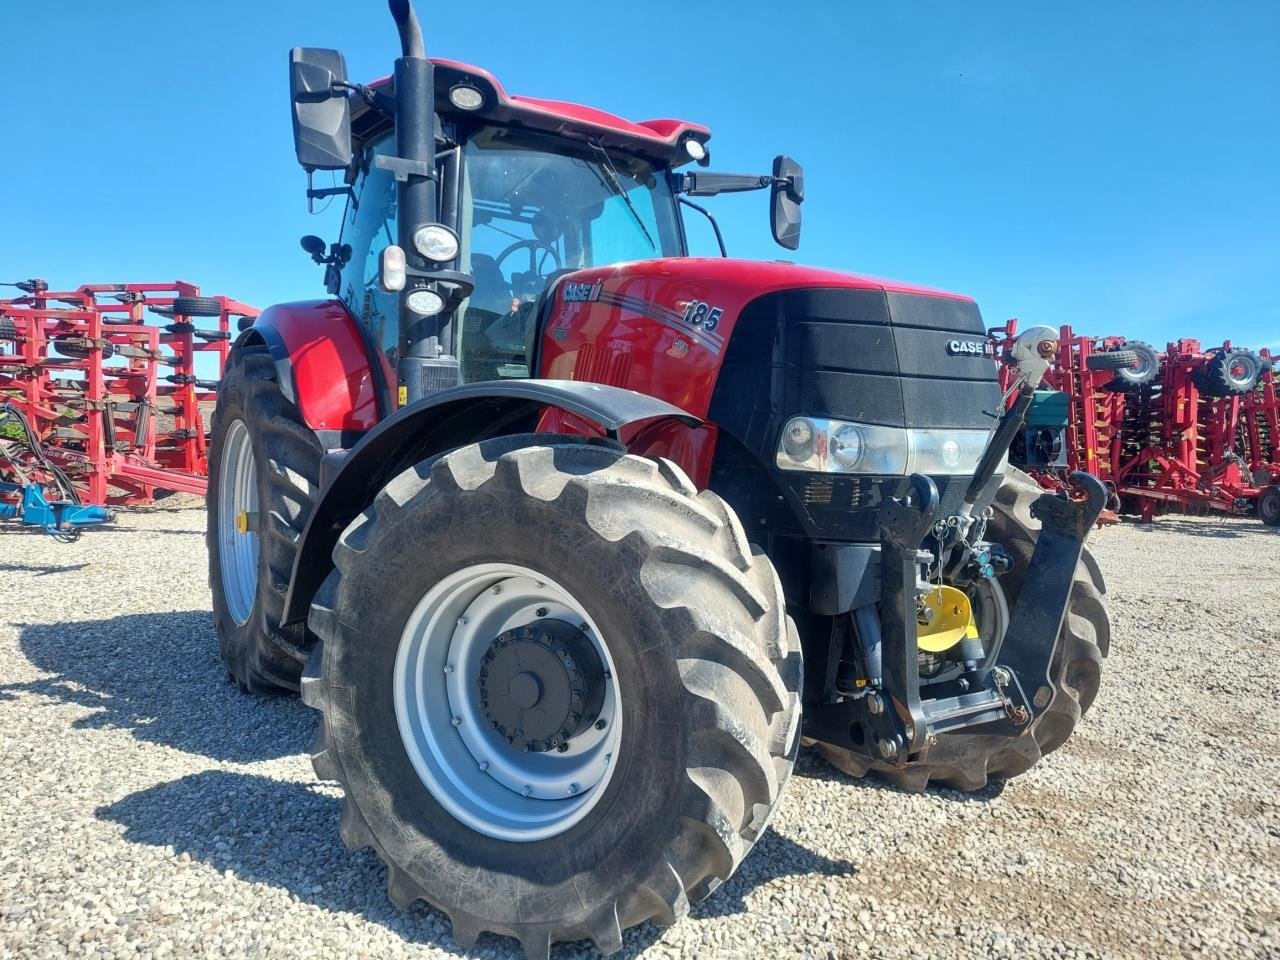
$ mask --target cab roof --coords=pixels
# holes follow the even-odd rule
[[[448,59],[430,58],[435,66],[436,108],[438,113],[456,118],[472,116],[485,120],[584,140],[592,139],[612,148],[649,157],[676,165],[690,159],[682,144],[688,137],[704,142],[710,138],[710,130],[703,125],[671,118],[632,121],[593,107],[562,101],[509,94],[488,70]],[[353,130],[360,139],[367,139],[386,125],[359,97],[352,100]],[[484,102],[475,110],[460,110],[449,100],[449,92],[460,84],[480,91]],[[369,85],[374,89],[391,86],[392,78],[384,77]]]

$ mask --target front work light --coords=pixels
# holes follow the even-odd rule
[[[413,235],[414,246],[422,256],[435,262],[447,262],[456,258],[459,248],[459,238],[451,229],[441,224],[428,224],[417,229]]]
[[[405,295],[405,304],[412,312],[424,316],[432,316],[441,312],[444,308],[445,303],[443,298],[433,290],[425,288],[418,288]]]
[[[475,111],[484,105],[484,95],[480,90],[467,84],[457,84],[450,89],[448,94],[450,102],[460,110]]]

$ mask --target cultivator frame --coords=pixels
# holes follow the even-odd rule
[[[69,477],[83,503],[103,506],[150,503],[159,489],[203,495],[207,487],[208,436],[200,405],[212,402],[233,340],[233,319],[257,317],[257,309],[227,296],[203,296],[198,286],[184,281],[118,284],[87,284],[73,290],[53,291],[43,279],[16,283],[23,295],[0,301],[0,395],[22,410],[47,457]],[[197,373],[197,358],[203,355],[213,358],[214,376],[206,379]]]
[[[1205,348],[1198,340],[1186,338],[1170,342],[1159,356],[1159,373],[1149,384],[1135,387],[1118,383],[1112,370],[1088,368],[1091,354],[1121,350],[1128,345],[1124,337],[1088,337],[1062,326],[1056,367],[1046,378],[1046,386],[1067,395],[1069,415],[1063,433],[1065,465],[1059,468],[1029,465],[1026,470],[1046,489],[1063,491],[1070,472],[1083,469],[1102,479],[1122,512],[1139,514],[1145,522],[1171,507],[1232,513],[1251,513],[1264,489],[1280,482],[1280,407],[1274,358],[1267,349],[1258,352],[1263,368],[1255,387],[1245,394],[1218,396],[1204,390],[1205,368],[1233,348],[1229,340],[1218,347]],[[991,331],[994,355],[1003,357],[1017,332],[1016,319]]]

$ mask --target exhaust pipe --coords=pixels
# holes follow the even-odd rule
[[[396,134],[398,209],[397,243],[405,254],[410,276],[439,268],[421,255],[412,240],[419,228],[438,221],[435,157],[435,103],[434,65],[427,59],[422,31],[410,0],[389,0],[389,9],[399,31],[402,53],[394,68]],[[442,334],[451,321],[448,310],[428,317],[409,310],[407,299],[414,289],[413,282],[400,292],[397,374],[397,393],[400,406],[457,380],[457,360],[442,361],[449,345],[442,343]]]
[[[425,47],[419,22],[410,0],[389,0],[389,8],[398,29],[401,42],[402,56],[413,58],[425,58]]]

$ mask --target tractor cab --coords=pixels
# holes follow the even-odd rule
[[[600,110],[562,102],[509,95],[488,71],[449,60],[417,60],[430,79],[416,78],[430,96],[397,95],[391,77],[366,86],[347,83],[342,58],[336,51],[297,49],[291,54],[296,149],[304,169],[342,169],[346,187],[307,191],[312,198],[342,192],[348,200],[340,237],[326,263],[328,289],[343,300],[393,367],[409,400],[426,390],[476,381],[530,376],[537,319],[556,280],[571,272],[606,265],[687,255],[680,205],[710,215],[681,196],[773,188],[771,218],[778,241],[793,250],[798,243],[803,174],[794,160],[778,157],[774,175],[752,176],[676,172],[683,164],[709,162],[708,129],[680,120],[629,121]],[[406,116],[421,121],[432,116],[430,156],[409,157],[402,142]],[[402,225],[404,206],[431,212]],[[413,368],[429,359],[437,375],[423,378]],[[429,226],[434,245],[428,250],[416,239]],[[303,248],[324,250],[322,240],[306,237]],[[391,272],[383,262],[390,248]]]
[[[450,124],[459,140],[454,148],[456,159],[442,174],[441,190],[453,197],[448,225],[458,238],[456,262],[475,285],[459,305],[441,348],[459,359],[459,382],[530,376],[530,360],[539,307],[555,280],[573,271],[612,263],[679,256],[686,252],[675,197],[665,170],[652,157],[612,155],[594,143],[490,124],[459,129]],[[382,281],[382,255],[397,237],[396,179],[376,162],[394,151],[393,137],[387,132],[362,147],[339,242],[350,247],[350,259],[340,268],[334,293],[341,298],[394,365],[399,345],[398,293],[387,291]]]

